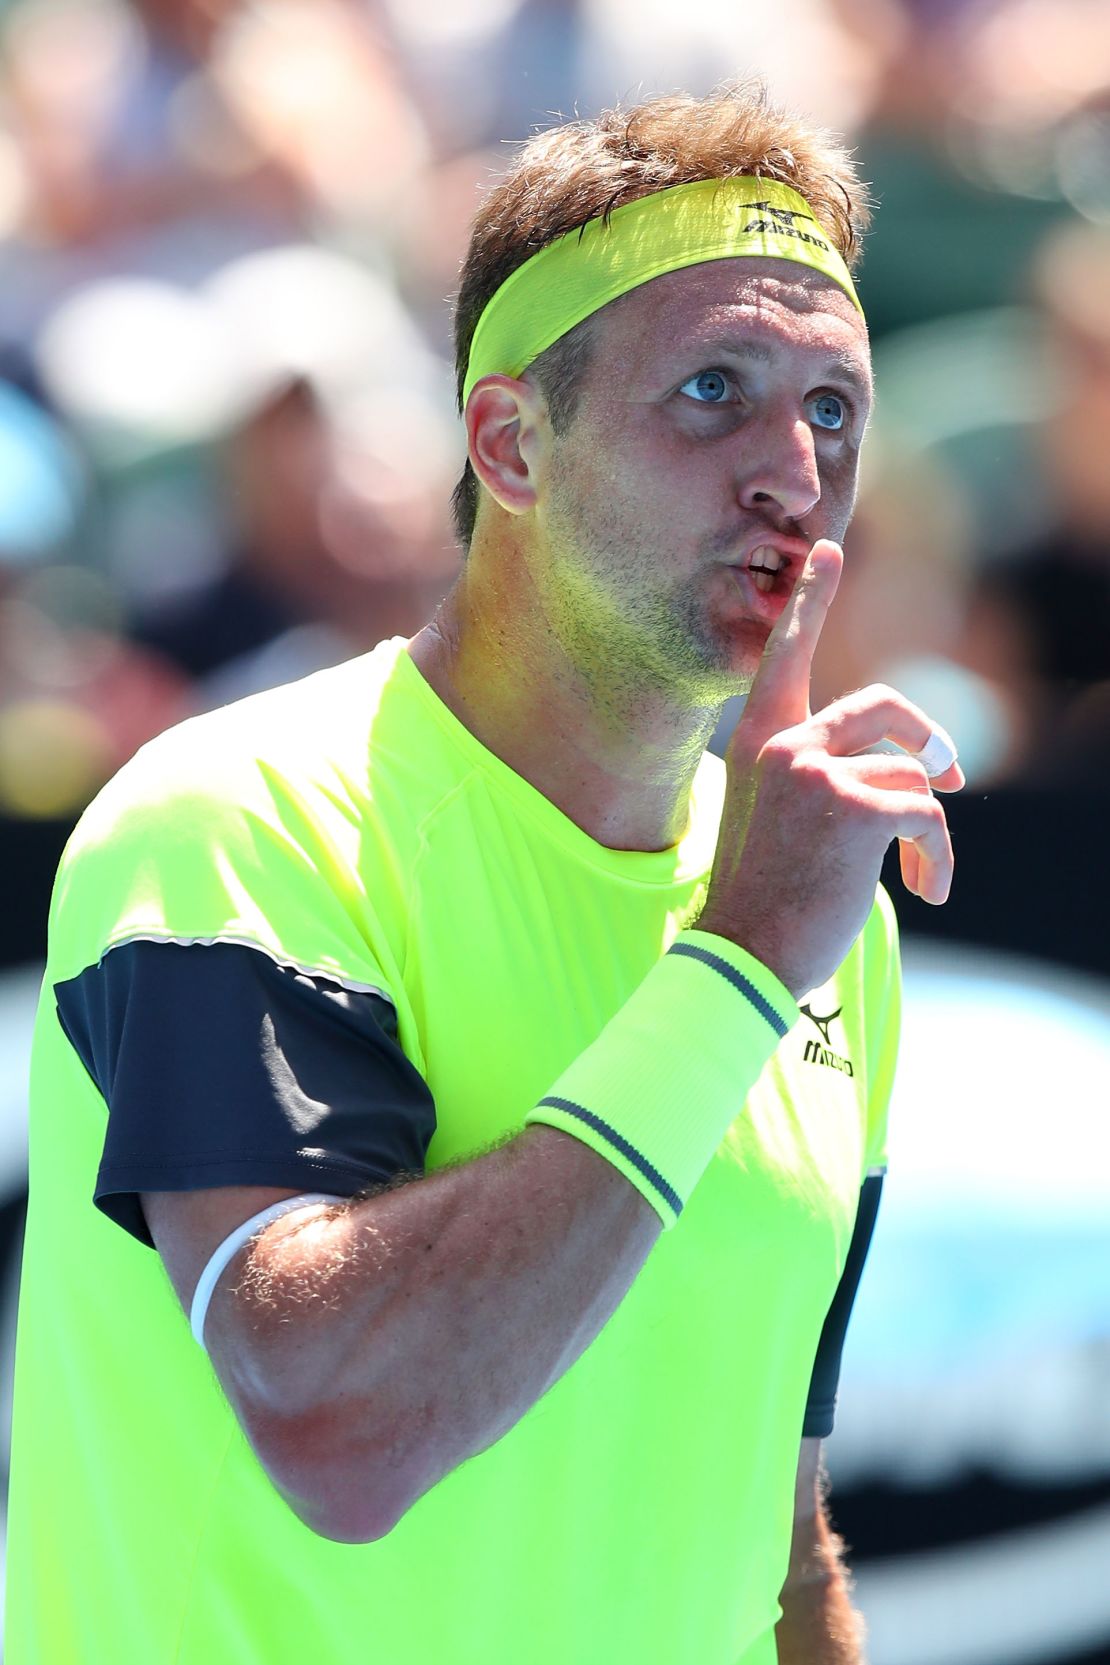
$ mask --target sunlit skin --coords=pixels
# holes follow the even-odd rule
[[[439,693],[481,740],[596,838],[617,847],[652,849],[670,845],[683,831],[691,778],[725,697],[749,686],[768,635],[811,544],[820,537],[842,538],[854,501],[860,447],[871,403],[870,357],[864,320],[847,295],[827,277],[793,262],[746,258],[707,263],[667,274],[629,293],[595,316],[593,352],[570,431],[555,437],[533,378],[486,377],[473,391],[466,415],[473,463],[486,489],[466,570],[432,625],[413,642],[413,658]],[[776,537],[790,559],[769,597],[736,567],[758,541]]]
[[[554,452],[548,487],[535,512],[539,546],[552,557],[544,590],[580,605],[571,612],[562,645],[569,656],[604,665],[605,677],[627,676],[638,700],[652,682],[681,709],[718,701],[751,682],[769,632],[811,543],[821,535],[841,539],[853,505],[860,445],[871,401],[869,356],[862,318],[838,287],[792,263],[732,261],[671,273],[614,304],[575,424]],[[758,538],[778,535],[790,543],[791,566],[769,597],[738,581],[737,566]]]

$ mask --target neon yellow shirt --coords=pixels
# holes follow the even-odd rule
[[[602,1029],[674,938],[706,885],[720,811],[724,768],[709,756],[697,776],[687,836],[664,853],[619,852],[598,845],[461,727],[394,641],[351,663],[183,724],[144,748],[88,809],[64,856],[51,914],[51,944],[32,1067],[31,1190],[19,1324],[9,1529],[6,1665],[365,1665],[753,1665],[774,1661],[773,1627],[789,1549],[794,1477],[807,1387],[821,1325],[841,1273],[863,1174],[882,1164],[899,984],[892,911],[883,897],[837,977],[809,999],[831,1033],[803,1017],[779,1045],[673,1228],[662,1235],[621,1306],[588,1351],[497,1445],[444,1478],[378,1543],[342,1546],[316,1536],[286,1507],[248,1446],[156,1256],[92,1205],[108,1107],[59,1024],[52,990],[127,941],[230,942],[388,996],[396,1007],[400,1044],[431,1087],[437,1113],[429,1169],[510,1133]]]

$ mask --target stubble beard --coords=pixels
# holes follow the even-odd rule
[[[590,523],[573,498],[548,518],[550,547],[544,570],[543,601],[549,625],[569,664],[606,704],[634,712],[646,698],[662,700],[682,713],[718,711],[728,697],[749,690],[762,646],[754,626],[742,633],[714,615],[714,568],[721,564],[708,550],[699,551],[690,570],[663,584],[652,578],[667,567],[657,547],[633,542],[615,527]]]

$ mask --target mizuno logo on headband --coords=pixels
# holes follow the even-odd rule
[[[831,252],[828,242],[796,227],[793,222],[798,219],[808,220],[813,225],[817,224],[812,215],[779,209],[767,202],[752,204],[753,209],[763,214],[768,218],[749,220],[744,228],[745,234],[770,231],[780,235],[796,237],[823,250]]]
[[[819,233],[822,229],[805,200],[790,187],[764,178],[741,177],[698,181],[642,196],[556,239],[517,268],[496,291],[481,314],[473,336],[463,395],[464,405],[477,379],[495,373],[516,377],[559,338],[613,299],[667,272],[718,259],[752,256],[796,261],[824,273],[860,305],[847,265],[835,247]],[[806,221],[814,230],[800,229],[799,221]]]
[[[752,203],[751,207],[755,212],[770,215],[777,221],[785,222],[786,229],[792,230],[794,221],[800,218],[808,220],[812,223],[816,223],[813,216],[807,213],[803,214],[798,211],[778,208],[768,201]],[[750,220],[745,227],[745,233],[754,229],[766,229],[762,225]]]

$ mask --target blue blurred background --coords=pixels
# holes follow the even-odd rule
[[[881,202],[860,283],[874,338],[879,398],[841,596],[821,646],[817,697],[883,678],[920,700],[958,737],[970,786],[950,808],[959,869],[951,903],[937,912],[906,898],[890,874],[906,943],[908,1010],[887,1196],[846,1354],[838,1428],[829,1445],[836,1518],[852,1547],[874,1665],[1104,1665],[1110,1661],[1110,938],[1104,847],[1110,800],[1110,8],[1104,0],[460,0],[0,0],[0,867],[6,886],[0,972],[0,1429],[6,1429],[25,1176],[25,1069],[52,874],[69,828],[97,787],[147,738],[185,715],[335,661],[421,624],[457,569],[447,503],[463,450],[451,403],[449,304],[471,214],[514,139],[562,114],[757,72],[778,98],[850,137]]]

